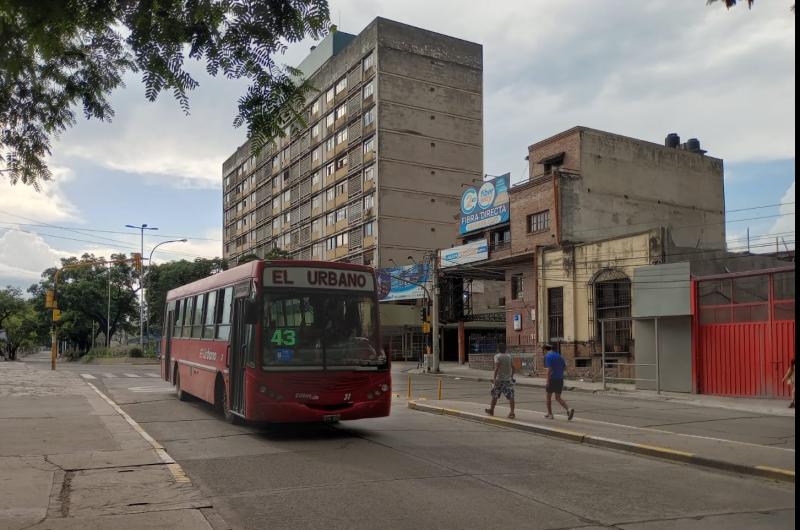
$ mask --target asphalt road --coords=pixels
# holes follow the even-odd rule
[[[215,415],[209,406],[199,402],[182,403],[175,399],[170,385],[151,375],[158,373],[158,366],[60,364],[59,369],[76,371],[112,398],[170,453],[210,498],[223,518],[235,528],[455,528],[618,528],[634,530],[722,528],[729,529],[794,528],[795,486],[598,449],[467,421],[407,410],[404,399],[397,399],[391,417],[333,425],[279,426],[231,426]],[[459,385],[445,384],[447,399],[487,396],[485,383]],[[591,412],[575,392],[569,396],[584,415]],[[404,395],[403,376],[397,373],[395,391]],[[753,435],[737,428],[743,440]],[[530,400],[536,400],[537,389],[530,389]],[[434,380],[427,391],[433,397]]]

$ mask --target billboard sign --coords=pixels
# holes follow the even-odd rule
[[[470,187],[463,192],[461,200],[461,210],[460,233],[463,234],[510,221],[509,205],[510,174],[506,174],[485,182],[479,187]]]
[[[480,240],[456,247],[440,250],[439,256],[441,268],[445,268],[488,259],[488,241],[485,239]]]
[[[425,291],[420,285],[424,285],[430,289],[431,276],[430,267],[427,263],[382,269],[378,270],[378,297],[381,302],[401,300],[422,299],[426,297]]]

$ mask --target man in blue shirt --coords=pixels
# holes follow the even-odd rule
[[[559,352],[555,351],[551,345],[547,344],[543,347],[545,352],[544,364],[547,369],[546,398],[547,414],[545,419],[553,419],[552,406],[552,395],[555,394],[555,398],[558,403],[562,405],[567,412],[568,419],[572,420],[574,416],[575,410],[569,408],[567,404],[561,397],[564,385],[564,374],[566,366],[566,362]]]

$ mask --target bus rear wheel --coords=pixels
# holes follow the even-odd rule
[[[181,388],[180,379],[180,375],[178,370],[176,367],[174,378],[176,390],[176,397],[181,401],[189,401],[189,395]]]

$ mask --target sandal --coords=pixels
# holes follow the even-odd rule
[[[494,414],[493,410],[489,409],[485,409],[485,413],[489,415],[489,416],[493,416]]]
[[[507,419],[515,419],[515,414],[513,413],[509,413],[507,417],[509,418]]]
[[[548,414],[543,417],[546,419],[554,419],[554,416],[550,414]]]

